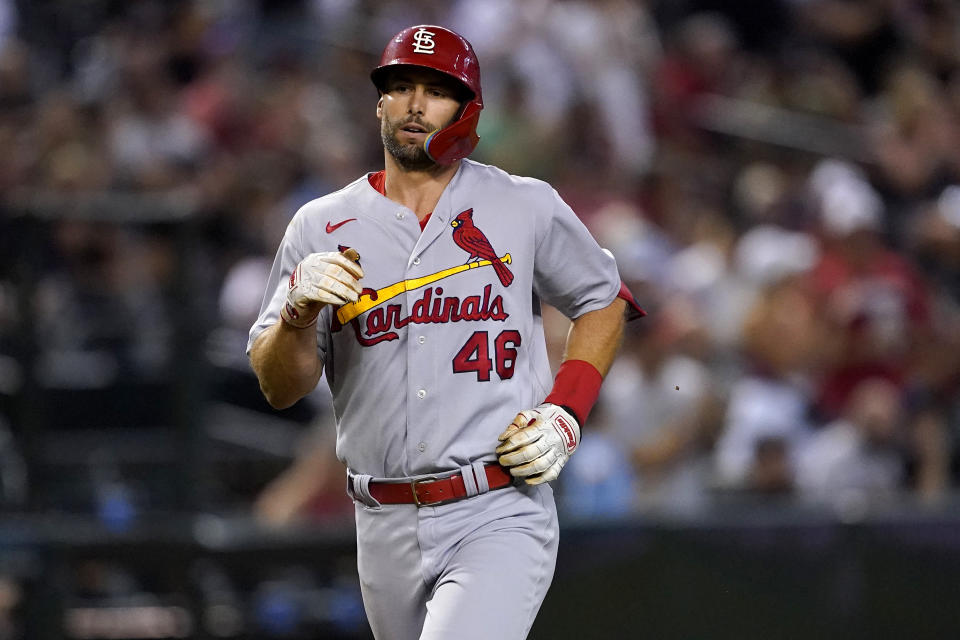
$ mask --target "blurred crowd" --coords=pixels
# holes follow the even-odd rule
[[[563,505],[582,515],[617,515],[641,509],[696,511],[727,495],[749,494],[825,503],[851,514],[887,499],[935,502],[957,486],[960,433],[960,6],[950,0],[486,0],[374,2],[359,0],[0,1],[0,388],[13,398],[24,381],[17,355],[30,334],[40,386],[99,385],[164,378],[176,367],[182,245],[167,223],[178,220],[178,208],[138,220],[137,198],[174,193],[189,212],[198,261],[191,263],[192,320],[206,338],[206,353],[233,399],[255,393],[243,352],[246,332],[257,313],[270,261],[287,223],[299,206],[383,165],[369,72],[388,38],[410,23],[443,23],[469,38],[481,59],[485,105],[474,159],[551,182],[618,261],[622,275],[650,315],[632,324],[577,454],[560,480]],[[341,473],[329,459],[330,437],[325,437],[257,503],[267,519],[284,520],[325,490],[342,493]],[[69,202],[100,192],[114,193],[101,216],[55,216],[27,249],[20,207],[52,192]],[[544,310],[552,353],[558,358],[567,320]],[[0,414],[1,449],[18,439],[15,411]],[[315,419],[329,431],[330,410],[318,396]]]

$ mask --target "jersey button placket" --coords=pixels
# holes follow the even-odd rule
[[[434,326],[428,318],[425,322],[410,322],[407,326],[406,352],[409,390],[408,417],[408,453],[411,457],[425,460],[428,449],[430,425],[436,424],[436,411],[433,393],[437,390],[437,364],[434,360],[435,354],[427,339]],[[407,313],[412,314],[415,307],[426,305],[425,311],[428,316],[436,295],[436,284],[426,287],[405,291]],[[421,268],[428,263],[419,252],[411,252],[408,263],[406,278],[415,278],[423,275]],[[440,451],[430,450],[431,457]],[[432,294],[427,293],[428,288],[434,289]],[[405,218],[403,224],[411,222]],[[431,296],[424,301],[426,295]]]

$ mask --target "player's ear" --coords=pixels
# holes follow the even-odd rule
[[[381,96],[377,104],[376,112],[378,120],[382,119],[383,97]]]

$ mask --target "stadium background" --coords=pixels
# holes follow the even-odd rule
[[[360,0],[0,0],[0,638],[368,638],[355,575],[350,509],[331,448],[331,411],[323,389],[283,413],[264,404],[243,353],[247,330],[258,308],[268,265],[286,223],[300,205],[382,165],[369,72],[387,38],[410,23],[442,23],[470,38],[481,58],[485,102],[476,159],[552,182],[607,248],[651,316],[632,325],[584,440],[558,484],[564,531],[556,578],[531,638],[951,638],[960,633],[960,516],[957,511],[960,347],[960,6],[948,0],[490,0],[365,2]],[[546,311],[552,353],[557,356],[566,321]]]

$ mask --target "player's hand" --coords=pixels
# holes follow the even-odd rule
[[[342,252],[326,252],[310,254],[299,263],[291,275],[285,304],[281,311],[281,316],[286,323],[298,328],[304,328],[313,324],[323,307],[330,304],[339,306],[357,300],[362,290],[358,280],[363,277],[363,270],[357,262],[359,256],[355,250],[351,248]]]
[[[534,409],[522,411],[516,416],[510,426],[499,437],[501,443],[496,449],[500,464],[508,468],[514,477],[523,477],[528,484],[535,485],[554,480],[578,446],[580,439],[580,428],[575,418],[560,406],[545,402]]]

